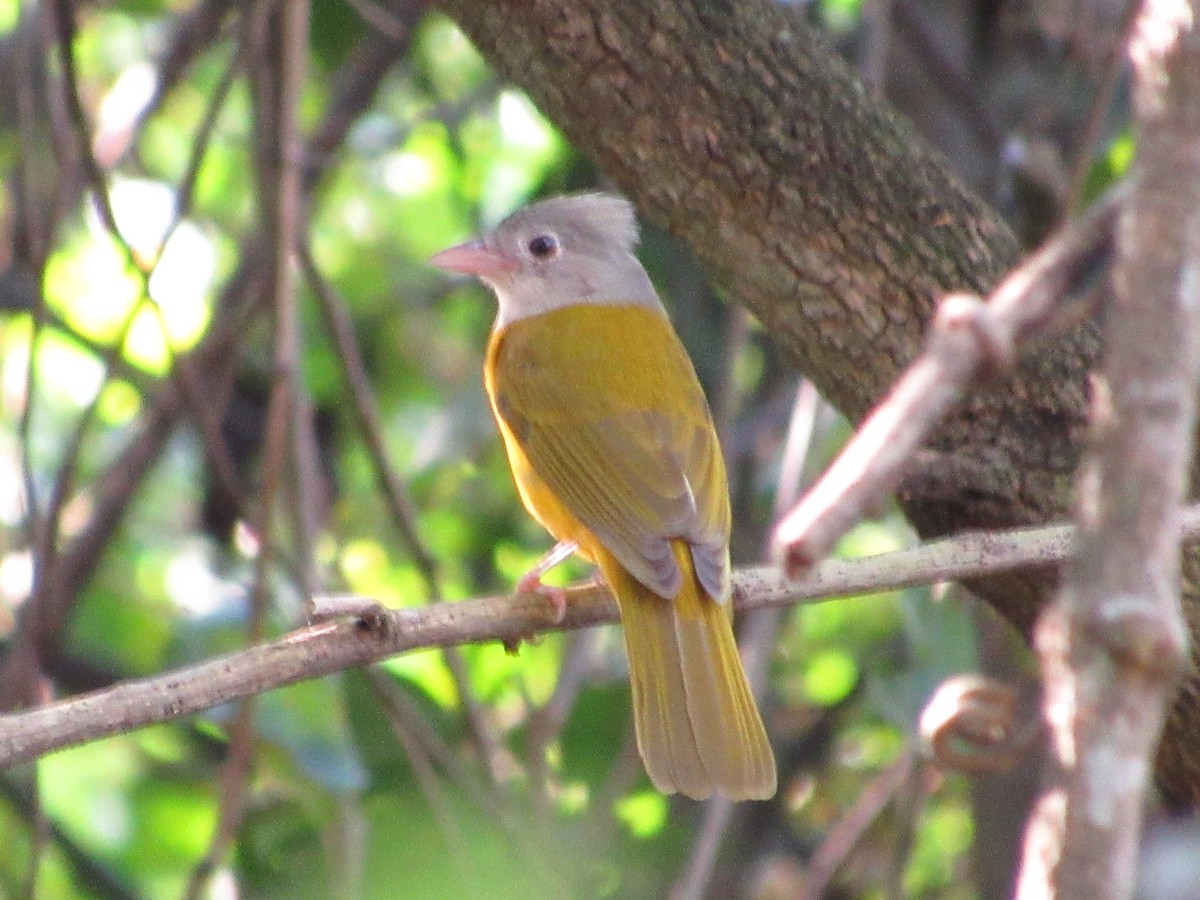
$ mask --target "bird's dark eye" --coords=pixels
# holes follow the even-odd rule
[[[540,235],[531,239],[528,245],[528,249],[531,255],[538,259],[547,259],[557,254],[559,247],[557,240],[551,235]]]

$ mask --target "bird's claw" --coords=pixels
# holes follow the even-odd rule
[[[552,624],[558,625],[564,620],[567,603],[567,593],[565,588],[543,584],[537,571],[526,574],[517,584],[517,592],[522,593],[533,593],[544,597],[551,602],[554,612]]]

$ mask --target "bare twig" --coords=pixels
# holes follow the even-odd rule
[[[884,895],[887,900],[905,900],[908,895],[904,888],[904,875],[908,867],[921,813],[928,798],[941,780],[937,772],[919,758],[914,762],[910,776],[904,780],[896,791],[893,804],[895,823],[892,845],[884,880]],[[908,747],[903,753],[908,754]]]
[[[886,70],[892,34],[892,0],[869,0],[863,6],[862,14],[866,27],[866,35],[859,65],[863,79],[877,97],[882,98],[885,92]]]
[[[707,894],[725,836],[729,830],[735,817],[735,804],[724,797],[714,797],[705,802],[704,814],[697,830],[695,844],[684,869],[671,891],[670,900],[702,900]]]
[[[804,900],[818,900],[826,895],[826,890],[834,875],[859,841],[863,833],[876,819],[919,768],[919,763],[911,747],[906,747],[897,759],[879,774],[862,792],[853,807],[837,821],[811,859],[805,883]]]
[[[349,4],[365,22],[391,40],[400,40],[406,37],[411,26],[410,21],[391,10],[373,0],[348,0]]]
[[[53,609],[61,604],[53,595],[62,588],[56,575],[60,518],[71,491],[83,446],[128,334],[146,298],[144,291],[130,307],[115,340],[104,354],[104,373],[98,390],[77,421],[60,462],[46,509],[39,512],[27,456],[23,459],[26,476],[27,501],[34,533],[34,573],[32,597],[24,612],[11,660],[15,660],[4,695],[11,697],[28,696],[28,682],[41,668],[40,660],[46,639],[58,631]],[[71,3],[60,0],[47,11],[61,70],[61,105],[65,111],[72,145],[78,145],[79,157],[104,222],[133,265],[138,266],[132,250],[118,231],[103,176],[89,147],[88,129],[75,76],[73,49],[75,29]],[[27,442],[29,421],[34,402],[38,334],[44,317],[40,293],[34,308],[35,330],[31,342],[27,379],[27,398],[21,421],[22,439]],[[29,635],[36,634],[40,640],[34,642]]]
[[[367,668],[367,675],[381,702],[381,706],[388,717],[398,741],[413,771],[417,786],[424,797],[451,851],[454,863],[465,873],[468,854],[467,838],[447,800],[432,763],[431,757],[421,738],[431,732],[422,721],[418,727],[412,720],[414,711],[409,704],[403,703],[399,690],[389,677],[377,668]]]
[[[53,821],[47,819],[49,837],[57,851],[61,854],[81,884],[86,884],[95,895],[110,900],[138,900],[142,895],[123,882],[121,878],[77,843],[69,833]],[[0,781],[0,796],[23,817],[31,822],[43,816],[37,796],[13,777],[2,777]],[[26,892],[23,896],[36,897],[35,893]]]
[[[29,498],[31,521],[36,520],[34,597],[22,617],[22,624],[9,659],[6,697],[16,697],[24,693],[21,682],[39,667],[38,659],[50,638],[57,633],[60,617],[55,613],[65,605],[63,600],[53,595],[66,589],[57,572],[59,519],[73,485],[77,463],[106,385],[115,371],[128,333],[148,297],[149,272],[118,230],[102,172],[90,148],[87,124],[75,76],[73,48],[75,27],[71,5],[62,1],[48,8],[54,42],[62,71],[60,104],[69,130],[69,143],[77,148],[80,161],[104,224],[134,269],[142,274],[142,291],[131,307],[114,341],[103,351],[103,374],[98,391],[78,420],[58,468],[46,511],[39,513],[31,491]],[[31,342],[28,393],[25,415],[32,409],[35,393],[32,379],[38,333],[43,315],[40,294],[34,309],[35,332]]]
[[[1197,379],[1200,374],[1200,306],[1196,301],[1200,263],[1200,154],[1200,35],[1195,4],[1176,0],[1145,0],[1130,44],[1139,135],[1131,191],[1119,222],[1112,308],[1106,322],[1106,356],[1093,390],[1093,438],[1078,481],[1079,544],[1057,599],[1036,624],[1035,640],[1045,685],[1044,707],[1053,755],[1048,788],[1038,800],[1028,831],[1017,896],[1123,900],[1131,895],[1146,792],[1166,711],[1188,659],[1188,633],[1181,606],[1180,545],[1181,515],[1193,439]]]
[[[510,831],[514,831],[516,827],[511,811],[465,762],[463,754],[456,752],[428,722],[416,703],[394,683],[392,678],[376,668],[367,668],[367,675],[382,702],[384,711],[396,727],[403,729],[423,754],[439,767],[473,802],[478,809],[485,811],[494,820]]]
[[[527,730],[527,756],[535,805],[545,820],[549,821],[550,808],[548,751],[551,744],[559,736],[584,685],[590,669],[596,647],[596,635],[588,631],[570,636],[563,650],[563,661],[550,699],[530,715]]]
[[[1076,155],[1071,167],[1068,196],[1064,198],[1062,208],[1068,216],[1078,213],[1091,168],[1098,138],[1109,116],[1114,94],[1124,68],[1126,47],[1140,6],[1139,0],[1125,0],[1126,7],[1120,24],[1113,34],[1101,68],[1101,76],[1080,137],[1075,141]]]
[[[1023,346],[1077,321],[1079,311],[1065,299],[1084,289],[1090,296],[1096,277],[1110,257],[1112,233],[1122,194],[1118,190],[1099,203],[1090,215],[1058,235],[1005,278],[986,301],[965,295],[952,295],[944,300],[935,318],[925,353],[909,368],[863,424],[832,466],[779,526],[774,537],[774,550],[788,572],[794,574],[828,553],[838,539],[870,509],[879,506],[899,482],[914,454],[940,419],[958,402],[971,381],[1010,368]]]
[[[59,521],[73,484],[80,453],[113,368],[112,362],[119,355],[126,336],[140,307],[140,298],[133,306],[121,326],[118,338],[108,350],[101,385],[77,422],[58,468],[46,510],[39,510],[28,452],[29,427],[36,396],[36,377],[37,344],[44,318],[43,302],[39,291],[34,308],[34,333],[31,337],[29,363],[26,373],[26,400],[20,424],[23,446],[23,466],[34,550],[34,583],[31,600],[23,613],[23,619],[33,631],[44,631],[39,621],[54,603],[54,594],[59,587],[54,572],[58,555]],[[74,26],[70,4],[60,2],[47,9],[47,24],[62,70],[60,103],[53,103],[54,108],[64,107],[71,138],[69,144],[78,146],[87,173],[98,172],[86,148],[86,124],[76,82],[72,49]],[[7,696],[29,698],[32,680],[42,666],[36,643],[17,641],[11,656],[13,677],[5,688]],[[104,193],[102,179],[94,184],[97,193]]]
[[[393,521],[409,553],[431,592],[437,595],[439,580],[436,561],[423,544],[417,529],[415,507],[404,484],[391,465],[383,436],[383,427],[363,358],[356,339],[352,320],[345,306],[318,268],[308,245],[299,247],[298,258],[306,280],[316,296],[329,334],[333,341],[352,402],[352,408],[375,472],[377,481],[389,509]]]
[[[44,617],[39,615],[39,627],[19,630],[0,666],[0,708],[10,707],[19,699],[12,696],[44,629],[46,636],[57,632],[59,623],[69,615],[80,589],[93,572],[110,537],[122,521],[129,502],[185,412],[176,386],[169,386],[148,404],[140,429],[102,476],[96,479],[90,518],[63,552],[58,568],[54,604]],[[402,50],[403,45],[372,35],[357,49],[334,80],[326,115],[311,135],[303,154],[305,191],[311,191],[358,116],[369,106],[377,90]],[[198,380],[217,384],[231,375],[236,350],[245,333],[248,319],[257,314],[260,272],[265,260],[260,241],[249,242],[237,271],[228,281],[219,300],[217,323],[194,353]],[[71,130],[64,125],[52,147],[61,153],[70,142]],[[420,12],[419,7],[405,8],[413,23]],[[55,102],[51,108],[58,111],[64,104]]]
[[[159,457],[160,450],[182,413],[181,401],[177,390],[169,389],[160,393],[148,406],[140,432],[133,437],[117,459],[94,484],[90,506],[93,514],[61,554],[53,571],[55,584],[39,605],[36,617],[22,615],[17,631],[0,666],[0,709],[26,703],[28,698],[21,696],[22,680],[39,655],[45,656],[71,610],[80,588],[95,567],[110,536],[121,522],[128,503],[143,478]],[[244,334],[246,318],[256,313],[256,307],[252,306],[241,314],[228,313],[213,329],[194,353],[199,371],[214,379],[219,378],[222,367],[232,365],[233,349]]]
[[[724,446],[739,406],[739,380],[736,376],[736,368],[743,357],[750,342],[752,317],[746,308],[739,304],[732,303],[727,306],[724,327],[724,338],[722,342],[720,375],[711,400],[711,408],[715,426]],[[727,449],[726,458],[728,465],[731,458]]]
[[[97,132],[94,143],[101,162],[107,167],[115,166],[137,139],[143,126],[155,113],[169,94],[183,79],[196,59],[202,56],[220,36],[223,24],[240,5],[234,0],[203,0],[173,19],[166,47],[159,58],[154,77],[154,91],[143,106],[135,111],[130,121],[121,124],[116,133]],[[222,92],[219,86],[216,93]]]
[[[923,6],[911,0],[892,0],[895,32],[911,44],[914,55],[922,61],[932,80],[962,111],[964,121],[978,136],[993,158],[999,155],[1005,136],[994,115],[978,89],[975,82],[956,60],[952,58],[933,28],[926,22],[922,13]]]
[[[37,180],[34,173],[35,160],[39,160],[34,83],[38,69],[36,65],[39,29],[30,21],[31,7],[23,7],[20,26],[15,36],[21,61],[20,71],[25,75],[20,80],[17,93],[17,112],[22,153],[18,161],[19,168],[15,194],[24,215],[28,217],[27,248],[28,262],[40,273],[44,265],[50,242],[49,225],[42,222],[42,209],[33,187]],[[32,546],[38,543],[43,527],[32,453],[32,423],[39,396],[37,363],[40,357],[40,344],[48,313],[41,289],[33,291],[31,314],[31,328],[23,389],[24,398],[17,429],[24,496],[27,541]],[[40,7],[32,10],[32,16],[46,15]],[[24,694],[28,691],[20,688],[15,693]],[[39,564],[35,553],[35,565]]]
[[[80,96],[75,68],[74,43],[76,33],[74,4],[69,0],[55,0],[53,17],[59,62],[62,70],[62,86],[61,103],[72,131],[73,143],[78,146],[79,160],[86,182],[93,192],[95,206],[102,223],[124,254],[134,270],[139,271],[144,268],[143,264],[120,232],[103,172],[92,150],[88,124]]]
[[[220,798],[217,820],[209,846],[204,855],[192,868],[184,894],[185,900],[198,900],[222,861],[241,821],[244,809],[245,787],[250,775],[255,735],[253,698],[247,698],[240,706],[229,732],[228,751],[220,773],[218,789]]]
[[[132,306],[121,325],[116,338],[106,353],[103,361],[104,373],[96,392],[77,420],[59,463],[50,497],[45,510],[40,514],[34,550],[34,584],[31,599],[32,606],[24,613],[35,622],[54,601],[46,598],[59,588],[55,574],[59,554],[58,543],[62,513],[69,499],[74,485],[77,468],[87,436],[98,413],[104,390],[112,377],[115,361],[119,356],[142,305],[140,301]],[[36,624],[31,626],[44,637],[52,630],[43,625]]]
[[[268,257],[267,291],[274,313],[274,381],[268,407],[258,512],[258,547],[246,634],[248,644],[261,640],[271,598],[270,580],[276,540],[272,526],[274,507],[293,442],[287,440],[296,424],[299,376],[299,328],[291,257],[301,228],[298,107],[307,65],[309,14],[308,0],[285,0],[280,5],[265,4],[255,10],[253,36],[262,49],[267,64],[255,70],[262,214]],[[188,881],[187,899],[196,900],[204,889],[214,868],[224,859],[241,823],[257,732],[254,720],[254,695],[243,700],[230,736],[230,752],[222,773],[218,821],[205,856]]]
[[[39,126],[44,124],[39,113],[37,79],[45,70],[42,56],[40,19],[47,14],[42,6],[23,5],[19,22],[11,37],[16,44],[14,55],[18,61],[15,70],[20,75],[16,87],[16,111],[21,153],[17,161],[14,195],[18,209],[16,220],[24,230],[24,241],[18,241],[26,264],[35,272],[40,272],[50,251],[53,227],[38,190],[42,180],[38,176],[45,161]]]

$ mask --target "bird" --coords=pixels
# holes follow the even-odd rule
[[[541,574],[574,552],[595,565],[617,599],[630,675],[637,745],[651,783],[663,794],[679,793],[692,798],[767,799],[776,793],[776,766],[768,736],[741,663],[732,627],[731,514],[723,457],[709,408],[694,368],[645,269],[634,253],[640,234],[632,203],[612,193],[587,193],[552,197],[518,210],[482,236],[435,254],[429,264],[444,270],[476,276],[494,292],[498,310],[485,353],[484,382],[523,506],[559,543],[519,584],[519,590],[539,589]],[[566,597],[546,589],[562,616]]]

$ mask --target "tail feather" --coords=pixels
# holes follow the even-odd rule
[[[729,607],[708,597],[699,586],[687,546],[680,540],[674,552],[684,574],[684,587],[674,600],[662,599],[634,579],[612,556],[598,561],[619,602],[629,660],[638,746],[652,783],[664,793],[679,792],[699,800],[717,793],[731,799],[764,799],[776,793],[776,771],[771,747],[741,665],[733,635]]]

